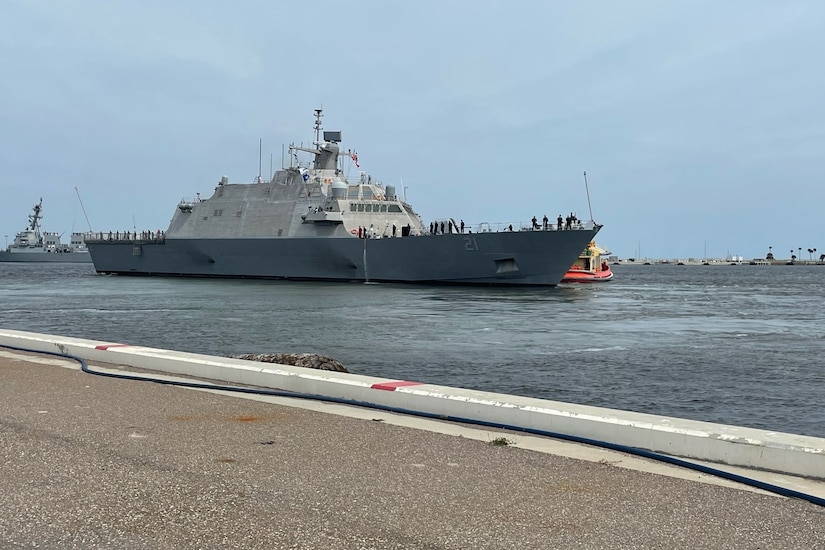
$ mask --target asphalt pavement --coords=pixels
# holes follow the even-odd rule
[[[95,376],[81,372],[75,363],[61,358],[0,350],[0,548],[121,549],[293,548],[298,549],[742,549],[825,549],[825,508],[802,500],[786,498],[653,461],[586,446],[339,405],[280,398],[229,394]],[[801,488],[822,491],[822,483],[790,480]]]

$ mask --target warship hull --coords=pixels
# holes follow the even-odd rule
[[[315,237],[257,238],[168,238],[161,240],[87,241],[96,272],[103,274],[197,277],[279,279],[360,282],[390,282],[394,283],[547,286],[557,285],[569,268],[571,261],[594,237],[601,226],[565,231],[510,231],[463,234],[431,235],[371,239]]]
[[[228,175],[221,177],[209,198],[181,199],[166,231],[92,233],[85,240],[97,273],[128,275],[434,284],[556,286],[584,248],[602,227],[592,221],[585,223],[568,221],[567,228],[533,217],[531,223],[497,223],[496,230],[487,221],[470,226],[451,217],[435,220],[428,226],[392,183],[385,185],[360,168],[357,151],[342,148],[342,132],[322,130],[322,109],[316,109],[313,146],[289,145],[289,163],[266,180],[259,174],[252,183],[230,183]],[[357,176],[350,181],[345,174],[357,168]],[[310,156],[311,161],[301,160],[298,154]]]
[[[20,252],[0,251],[0,262],[31,263],[92,263],[91,255],[87,252],[45,252],[41,251],[35,252]]]

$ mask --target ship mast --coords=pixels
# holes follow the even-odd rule
[[[588,184],[587,185],[586,171],[584,171],[584,181],[586,190],[587,200],[590,216],[590,221],[594,221],[593,217],[591,204],[590,199]]]
[[[42,217],[41,210],[42,212],[42,196],[39,202],[33,209],[33,214],[29,214],[30,229],[36,233],[39,237],[39,222]]]
[[[262,183],[262,138],[259,138],[259,167],[258,176],[256,182],[257,183]]]
[[[340,151],[339,144],[341,140],[340,136],[341,132],[322,132],[322,109],[315,109],[315,122],[313,127],[315,131],[315,139],[313,148],[293,145],[290,145],[290,152],[299,151],[310,153],[315,156],[312,168],[314,170],[337,170],[336,164],[340,155]]]
[[[315,139],[316,145],[320,140],[320,134],[322,127],[321,119],[323,116],[323,109],[315,109],[315,116],[316,120],[314,125],[315,135]]]
[[[89,232],[92,232],[92,227],[89,221],[86,211],[79,194],[78,188],[75,186],[74,188],[78,197],[80,204],[89,228]],[[134,219],[133,221],[133,226],[134,224]]]

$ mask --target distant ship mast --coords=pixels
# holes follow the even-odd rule
[[[42,198],[41,196],[39,203],[35,205],[33,209],[33,213],[28,216],[30,223],[30,230],[34,231],[39,237],[40,230],[40,221],[42,218]]]

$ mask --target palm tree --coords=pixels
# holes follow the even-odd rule
[[[812,259],[813,248],[812,250],[812,248],[808,248],[807,250],[809,253],[809,259],[813,260]]]

